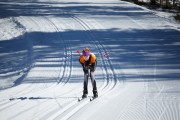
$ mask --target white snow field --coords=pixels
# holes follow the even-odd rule
[[[116,0],[18,0],[0,0],[0,119],[3,120],[97,120],[180,120],[180,31],[180,27],[176,22],[160,16],[154,12],[145,8],[127,2]],[[89,47],[92,52],[97,56],[98,64],[95,74],[98,89],[99,97],[92,101],[88,98],[78,103],[78,97],[82,97],[83,87],[83,72],[79,60],[78,50],[82,51],[84,47]],[[92,96],[92,87],[89,80],[89,96]],[[102,58],[107,52],[110,55]]]

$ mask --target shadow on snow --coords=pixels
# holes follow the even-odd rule
[[[121,1],[117,3],[97,3],[86,2],[82,3],[76,2],[23,2],[25,1],[17,2],[9,1],[9,2],[0,0],[3,2],[0,2],[0,17],[3,18],[11,17],[26,16],[42,16],[53,15],[57,17],[67,17],[70,15],[89,15],[108,16],[123,16],[121,15],[133,17],[140,16],[146,16],[153,13],[151,13],[149,12],[137,7],[127,5],[128,3]]]
[[[118,77],[117,80],[122,80],[122,76],[124,77],[123,79],[129,81],[136,81],[140,78],[148,79],[148,81],[154,80],[154,78],[157,80],[179,80],[180,76],[179,72],[180,66],[180,44],[178,44],[180,37],[179,32],[174,30],[141,30],[119,31],[116,29],[110,29],[101,31],[91,30],[91,33],[94,33],[96,40],[107,50],[109,54],[109,58]],[[32,69],[40,67],[41,68],[47,68],[45,67],[54,68],[71,68],[72,71],[81,66],[78,62],[78,55],[76,52],[76,50],[82,49],[89,44],[89,40],[84,40],[84,37],[79,35],[86,35],[87,31],[82,31],[78,30],[74,31],[66,31],[58,33],[46,33],[40,32],[26,33],[25,35],[15,39],[0,42],[0,48],[1,60],[0,58],[1,79],[6,78],[14,76],[16,74],[20,74],[27,67],[27,73]],[[24,79],[27,76],[23,76],[14,82],[16,86],[21,83],[47,83],[56,82],[60,80],[63,76],[53,77],[49,78],[41,76],[40,78],[33,78],[28,80]],[[79,79],[78,76],[68,76],[71,78],[65,78],[71,80],[67,82],[77,82],[81,79],[83,79],[83,74]],[[91,44],[90,49],[100,58],[99,52],[95,45]],[[101,61],[98,61],[98,67],[103,68],[104,66]],[[66,37],[63,37],[63,39],[59,38],[59,34]],[[14,71],[18,71],[19,69],[19,73],[14,73]],[[137,71],[137,73],[131,72],[133,70]],[[37,64],[38,62],[43,64]],[[60,69],[56,70],[60,72]],[[11,74],[5,74],[7,73],[13,73]],[[96,76],[99,78],[101,76]]]
[[[82,50],[86,45],[96,54],[99,59],[102,54],[100,50],[99,52],[93,41],[97,41],[107,50],[109,54],[108,58],[111,62],[118,80],[136,81],[140,81],[139,78],[143,78],[148,81],[155,80],[179,80],[180,76],[179,72],[180,66],[180,46],[179,42],[180,36],[179,32],[171,29],[152,29],[148,30],[134,29],[123,31],[118,30],[120,29],[106,29],[104,30],[92,30],[86,31],[76,30],[72,30],[61,32],[48,33],[40,32],[25,33],[24,35],[7,41],[0,41],[0,74],[1,80],[6,79],[10,79],[15,76],[20,76],[15,82],[14,80],[15,86],[22,83],[43,83],[60,82],[64,79],[71,79],[67,82],[79,82],[79,79],[83,79],[83,76],[73,76],[71,72],[80,66],[78,62],[78,55],[75,50]],[[108,7],[109,3],[104,3],[104,6],[94,3],[65,3],[57,2],[59,3],[49,2],[45,3],[37,2],[31,2],[19,3],[22,1],[20,0],[16,3],[11,0],[5,1],[1,0],[0,5],[0,17],[2,18],[24,16],[42,16],[53,15],[56,17],[72,17],[72,15],[98,15],[99,17],[108,16],[128,16],[132,18],[148,16],[146,15],[153,14],[145,11],[141,8],[130,6],[122,6],[128,3],[123,2],[119,2],[119,4],[114,4]],[[30,70],[37,68],[47,68],[45,67],[54,68],[65,68],[66,70],[70,68],[69,76],[60,75],[58,76],[48,78],[43,76],[39,77],[35,77],[27,80],[26,77]],[[98,67],[101,68],[105,67],[100,59],[98,62]],[[96,40],[87,39],[90,33],[93,35]],[[98,80],[103,80],[103,75],[97,75]],[[63,70],[59,69],[56,72]],[[66,4],[66,6],[62,5]]]

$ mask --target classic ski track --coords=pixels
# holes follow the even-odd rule
[[[69,58],[68,59],[69,55],[68,57],[69,52],[71,57],[72,58],[72,51],[68,52],[70,51],[68,50],[69,48],[69,44],[66,42],[64,40],[58,27],[59,26],[56,26],[54,22],[48,18],[46,17],[47,22],[50,23],[59,34],[59,39],[63,40],[64,41],[65,49],[65,55],[64,64],[65,62],[64,67],[63,74],[61,75],[63,75],[59,81],[58,82],[59,85],[55,86],[58,87],[59,87],[60,84],[64,84],[65,85],[69,80],[71,76],[72,68],[72,59]],[[69,67],[68,67],[70,64],[70,70],[68,69]],[[57,96],[55,97],[54,95],[55,98],[59,96]],[[71,92],[70,90],[69,92]],[[62,96],[61,94],[60,96]]]
[[[31,94],[35,92],[37,93],[41,92],[45,93],[44,92],[52,88],[54,85],[53,85],[45,90],[43,86],[43,89],[40,89],[38,92],[37,89],[38,89],[42,86],[40,85],[41,86],[35,85],[30,84],[30,87],[29,85],[28,90],[26,86],[22,91],[23,91],[23,94],[21,93],[19,93],[19,97],[20,95],[23,96],[21,95],[27,95],[28,93],[32,93]],[[12,105],[15,105],[19,103],[20,102],[22,101],[20,100],[16,101],[18,100],[15,101],[11,102],[13,101],[9,102],[8,102],[2,106],[1,105],[1,109],[8,108],[8,107],[12,107]],[[39,23],[36,23],[37,21],[33,18],[31,18],[31,22],[32,20],[34,24],[36,24],[36,26],[39,26]],[[17,95],[16,92],[14,95],[18,96]],[[57,28],[55,25],[53,26]],[[20,113],[17,114],[20,115]],[[69,93],[71,92],[70,90]],[[66,63],[65,65],[67,65]],[[32,25],[32,22],[31,23]]]
[[[72,56],[72,52],[69,52],[69,45],[63,38],[61,34],[61,32],[58,27],[59,26],[56,26],[54,22],[46,17],[46,21],[47,19],[49,23],[54,27],[57,32],[58,33],[60,33],[58,35],[60,40],[63,40],[65,47],[65,55],[64,59],[65,57],[64,62],[64,66],[63,73],[61,78],[58,82],[58,84],[63,83],[63,82],[66,83],[70,77],[72,75],[70,74],[71,72],[69,74],[68,69],[70,67],[68,67],[70,63],[70,59],[68,57],[68,53],[71,53]],[[59,75],[58,77],[60,77]]]
[[[82,108],[87,104],[89,103],[86,101],[85,100],[83,104],[82,102],[82,104],[75,107],[76,108],[71,109],[71,111],[64,116],[63,115],[63,119],[62,117],[61,120],[65,120],[69,118],[75,114],[76,112]],[[86,31],[91,32],[89,34],[91,38],[89,39],[91,40],[95,37],[90,35],[93,33],[90,31],[90,27],[83,21],[79,18],[73,16],[73,19],[75,19],[83,26]],[[105,93],[110,92],[110,90],[114,89],[117,85],[117,81],[118,83],[117,79],[116,74],[113,67],[112,66],[111,62],[110,61],[108,57],[109,66],[110,65],[111,66],[111,70],[112,70],[114,76],[115,82],[112,88],[107,90],[106,92],[104,91],[101,95],[100,93],[100,96],[104,94],[103,93]],[[97,47],[100,52],[100,49],[97,45]],[[106,51],[104,48],[103,50],[106,52]],[[97,42],[100,44],[100,41]],[[143,79],[141,75],[140,78],[142,78]],[[103,49],[103,46],[102,47]]]
[[[50,89],[55,86],[55,84],[53,84],[47,88],[47,86],[46,85],[34,85],[34,84],[31,84],[34,87],[34,89],[32,89],[31,94],[35,92],[39,92],[37,90],[42,87],[42,89],[40,89],[39,91],[43,91],[43,92],[46,92],[44,91],[46,89],[48,90],[48,89]],[[42,27],[40,26],[41,24],[39,20],[36,20],[36,18],[33,17],[29,17],[31,19],[31,21],[33,21],[36,26],[39,28],[40,30]],[[42,58],[40,58],[40,60],[42,60]],[[56,77],[53,77],[53,78],[56,78]],[[44,84],[45,84],[45,81],[44,81]],[[41,20],[41,19],[40,19]],[[34,53],[35,54],[35,53]],[[39,58],[38,58],[39,59]],[[35,65],[36,66],[36,65]],[[30,71],[31,72],[31,71]],[[46,87],[46,88],[45,88]],[[30,93],[30,92],[29,93]]]
[[[67,54],[68,50],[67,49],[67,45],[66,45],[64,40],[61,34],[60,33],[59,29],[58,28],[50,19],[46,17],[46,19],[43,19],[47,21],[47,25],[48,24],[50,23],[59,34],[59,39],[63,40],[65,45],[65,53],[64,51],[65,55],[64,59],[65,57],[64,61],[64,65],[63,74],[61,75],[63,75],[60,80],[57,81],[58,84],[54,86],[57,88],[61,86],[61,83],[66,82],[64,81],[68,81],[64,79],[67,79],[65,77],[67,76],[63,76],[66,74],[64,73],[69,73],[65,71],[67,70]],[[59,80],[61,70],[59,72],[58,78]],[[70,76],[70,74],[68,77],[69,80]],[[55,95],[54,97],[56,98]],[[43,90],[44,92],[44,89]]]
[[[41,92],[41,90],[44,94],[45,91],[53,87],[54,85],[48,88],[46,88],[46,90],[44,88],[39,90],[39,91],[36,90],[38,89],[42,86],[40,85],[41,86],[37,85],[29,85],[32,87],[28,87],[29,90],[26,89],[26,93],[24,90],[23,92],[25,92],[24,94],[28,95],[26,94],[30,93],[31,93],[31,94],[35,92],[38,93],[36,92]],[[42,103],[38,103],[30,108],[27,109],[23,112],[18,113],[15,115],[10,117],[10,119],[14,117],[16,117],[32,109],[33,109],[33,107],[37,106],[38,104],[38,106],[45,103],[46,102],[50,100],[46,100],[46,101]],[[31,17],[30,20],[31,18],[31,22],[32,20],[34,24],[40,28],[39,24],[41,23],[35,19],[37,18]],[[17,101],[13,102],[12,102],[7,106],[11,107],[16,104],[22,100],[18,100],[18,102]],[[51,22],[51,24],[53,24],[53,28],[54,26],[58,32],[60,32],[57,27],[54,23],[52,23],[52,21],[49,20],[49,22]],[[70,75],[69,73],[69,76],[67,80],[66,81],[66,83],[69,81],[71,73]],[[68,52],[69,51],[65,50],[66,54],[66,57],[67,59],[67,54]],[[64,68],[66,67],[67,67],[67,63],[65,62]],[[66,80],[61,79],[60,82],[62,82]],[[72,50],[71,52],[71,59],[72,57]],[[66,109],[68,109],[72,106],[70,106]],[[72,65],[72,60],[71,62],[71,67]],[[64,69],[64,73],[65,73],[65,70],[67,69]],[[65,59],[65,60],[66,62],[67,60]],[[23,95],[22,93],[21,96]],[[41,57],[40,59],[42,59]],[[62,74],[64,75],[66,74]],[[64,76],[63,77],[64,79]]]
[[[107,59],[112,73],[111,76],[113,73],[113,77],[110,79],[114,79],[115,82],[113,87],[112,88],[112,89],[116,86],[118,81],[117,78],[115,71],[110,59],[109,60],[109,56],[106,56]],[[105,53],[109,53],[106,51],[108,51],[103,45],[101,41],[102,40],[96,39],[98,37],[97,34],[90,31],[91,35],[92,35],[92,39],[97,41],[94,42],[98,41],[97,42],[103,50],[104,52]],[[88,23],[84,21],[86,20],[83,20],[79,18],[84,24],[86,24],[87,27],[90,29],[90,26],[87,24],[85,23]],[[102,28],[101,26],[103,25],[100,26],[99,23],[98,23],[93,19],[96,23],[96,26],[97,24],[98,28]],[[92,27],[93,26],[95,29],[97,27],[94,26],[90,23]],[[103,26],[104,30],[105,28]]]
[[[115,79],[115,82],[117,82],[116,84],[118,84],[121,81],[123,84],[126,78],[124,77],[125,76],[125,73],[122,71],[122,68],[120,68],[118,71],[119,71],[119,73],[121,77],[119,78],[119,77],[117,77],[117,73],[115,72],[114,68],[112,70],[113,71],[113,74]],[[93,26],[93,27],[98,29],[101,28],[101,29],[105,29],[105,27],[103,25],[96,21],[95,19],[92,19],[91,21],[93,20],[94,23],[96,23],[96,26],[94,24],[92,24],[90,22],[91,26]],[[109,60],[109,57],[108,57],[109,62],[110,62],[111,66],[114,66],[112,65],[111,60]],[[98,37],[98,35],[96,35],[96,33],[94,33],[95,36]],[[98,41],[101,43],[101,40]],[[105,51],[108,51],[106,48]],[[114,87],[116,87],[115,84]],[[101,45],[104,46],[102,44]],[[121,66],[120,64],[119,66]],[[121,80],[119,81],[119,79]],[[105,48],[105,47],[102,47]],[[97,27],[97,26],[99,26]],[[117,63],[116,64],[117,64]],[[121,79],[120,78],[121,78]]]
[[[66,77],[67,75],[68,77],[67,76],[65,81],[63,81],[63,83],[64,85],[68,83],[71,77],[72,71],[73,62],[72,59],[72,51],[70,47],[70,44],[68,40],[65,41],[63,38],[63,35],[60,36],[62,36],[62,40],[64,41],[66,48],[66,60],[64,60],[69,62],[67,63],[66,61],[66,70],[68,67],[68,71],[67,69],[65,73],[66,73]],[[59,33],[61,33],[60,29],[63,30],[63,27],[62,29],[61,25],[56,26],[55,22],[54,24],[52,20],[49,20],[54,26],[58,32]]]
[[[72,51],[71,52],[69,52],[70,53],[70,58],[67,57],[67,54],[68,54],[68,50],[66,50],[66,58],[68,58],[69,59],[69,61],[70,62],[69,65],[70,65],[70,72],[66,72],[64,71],[64,75],[65,75],[65,73],[66,73],[66,75],[68,75],[68,77],[66,78],[66,80],[63,80],[62,78],[60,82],[62,83],[64,82],[64,86],[66,83],[68,83],[69,80],[71,75],[71,71],[72,71]],[[48,19],[48,20],[56,29],[58,32],[60,32],[58,27],[53,23],[54,22]],[[62,94],[58,96],[54,96],[55,99],[61,98],[59,96],[62,96]],[[66,66],[65,67],[67,67],[67,65],[68,63],[66,62],[66,64],[65,64]],[[56,100],[57,104],[59,103]],[[66,43],[66,46],[68,43]],[[71,93],[71,91],[68,92]],[[70,104],[71,102],[68,102]],[[66,109],[69,109],[66,107]],[[65,68],[64,70],[66,70]],[[61,111],[63,111],[63,109]],[[64,60],[67,61],[67,60]],[[66,93],[67,96],[67,93]],[[71,106],[68,106],[71,107]],[[64,78],[64,76],[63,77]],[[60,27],[60,26],[59,26]],[[65,42],[65,41],[64,41]],[[67,49],[67,48],[66,48]],[[47,100],[48,101],[48,100]],[[66,103],[67,104],[67,103]]]
[[[98,44],[95,43],[93,39],[97,39],[91,36],[93,36],[93,35],[91,31],[90,32],[90,27],[79,18],[75,16],[72,16],[72,18],[76,20],[83,28],[86,32],[87,35],[90,42],[90,44],[94,44],[98,50],[98,53],[101,55],[103,55],[101,49],[98,45]],[[103,66],[104,69],[102,69],[106,71],[105,72],[106,77],[104,77],[107,82],[106,81],[106,85],[102,86],[99,88],[98,87],[99,93],[101,91],[105,91],[103,90],[109,91],[108,87],[111,88],[112,82],[113,81],[109,79],[111,79],[110,74],[108,71],[108,67],[107,69],[108,62],[104,59],[102,60]]]
[[[89,100],[85,101],[87,102],[86,104],[81,103],[84,105],[82,106],[83,105],[79,105],[74,108],[73,109],[72,111],[75,109],[79,108],[81,106],[82,107],[88,103],[88,102],[86,101],[90,101]],[[54,116],[53,115],[49,118],[52,119],[53,119],[61,115],[62,112],[61,113],[57,113],[59,114]],[[78,103],[75,101],[74,104],[67,105],[70,106],[65,108],[67,110],[76,104]],[[82,25],[81,23],[80,25]],[[61,112],[62,111],[63,111],[62,109]],[[73,18],[73,20],[74,20],[74,19]],[[77,20],[76,19],[76,21],[77,21]],[[83,28],[84,28],[84,27],[83,26]],[[64,111],[65,111],[66,110],[64,110]],[[73,111],[73,113],[74,113],[74,112]],[[56,114],[56,113],[55,112],[55,114]]]
[[[41,26],[40,26],[41,22],[39,22],[39,20],[36,20],[36,18],[33,17],[29,17],[29,19],[31,19],[31,21],[34,21],[34,24],[36,24],[36,26],[38,26],[40,30],[41,29]],[[42,58],[37,58],[43,61],[43,59]],[[57,78],[57,77],[53,77],[53,78]],[[45,20],[45,19],[42,19]],[[39,61],[39,62],[41,62]],[[32,24],[32,23],[31,23]],[[59,77],[59,76],[58,76]]]
[[[69,46],[69,41],[64,41],[64,43],[68,46],[65,48],[70,50],[71,51],[66,50],[66,59],[68,60],[65,60],[69,62],[67,63],[66,61],[66,68],[70,68],[68,69],[67,70],[63,75],[65,75],[66,72],[66,77],[67,75],[66,80],[62,81],[61,79],[62,82],[60,83],[63,83],[63,86],[67,84],[69,81],[71,77],[72,69],[73,62],[72,59],[72,51],[70,47],[69,48],[70,44]],[[62,25],[56,26],[54,22],[56,22],[51,20],[50,21],[54,26],[59,33],[60,33],[60,29],[62,30],[64,29],[60,26]],[[55,94],[54,92],[54,97],[56,98],[60,98],[58,97],[62,96],[62,94],[60,95],[55,95]],[[58,105],[58,101],[55,99],[57,103]],[[61,19],[59,21],[63,22]],[[68,63],[69,67],[67,65]],[[80,92],[81,91],[77,92],[80,93]],[[56,18],[55,20],[57,20]],[[69,92],[71,92],[70,90]]]
[[[62,113],[70,108],[76,104],[77,104],[77,98],[76,100],[72,102],[68,102],[70,103],[66,105],[65,108],[62,109],[53,114],[54,115],[48,116],[49,118],[47,119],[53,119],[60,115],[61,115],[61,113]],[[71,74],[72,68],[72,49],[71,52],[71,56],[70,54],[71,58],[70,56],[71,61],[70,66],[71,64],[70,70],[69,77],[67,81],[66,81],[64,85],[69,82]],[[57,97],[61,96],[63,95],[61,95],[55,97],[59,98]],[[62,29],[62,28],[60,25],[59,27]],[[64,22],[63,20],[62,22]],[[69,42],[69,41],[68,40],[68,42]],[[79,92],[80,92],[80,91],[79,90]],[[60,113],[59,113],[59,112],[60,112]]]
[[[152,119],[153,118],[154,119],[158,117],[153,115],[156,115],[153,113],[155,112],[157,107],[158,107],[158,104],[152,104],[152,106],[150,107],[154,108],[154,111],[152,111],[150,115]],[[103,48],[99,48],[97,44],[96,48],[97,47],[100,53],[101,53],[101,49],[105,49],[102,51],[106,51],[106,49],[102,46],[104,45],[100,46]],[[113,77],[116,78],[115,82],[117,82],[117,79],[114,69],[115,68],[111,68],[112,71],[110,71],[115,73],[112,73],[116,76]],[[164,114],[166,110],[166,108],[162,109],[159,109],[160,112],[161,110],[163,115]],[[79,111],[77,110],[81,108],[77,108],[81,106],[79,104],[79,106],[74,109],[78,109],[73,113],[74,112],[70,113],[73,115],[76,111]],[[113,67],[109,58],[108,56],[107,60],[108,58],[109,67],[111,65]],[[108,88],[106,86],[107,86],[111,83],[107,82],[107,85],[104,87],[106,89]],[[174,117],[173,112],[172,114],[167,117],[173,118],[172,117],[173,115]],[[156,82],[154,78],[154,83],[155,81],[158,87],[159,90],[159,87],[157,83],[157,80]],[[86,26],[85,28],[88,29],[86,28],[87,26],[88,28],[87,24],[86,22],[84,26]],[[170,106],[170,109],[172,109],[175,107]],[[117,86],[117,83],[115,83],[114,86]],[[64,119],[69,117],[67,116],[65,116]],[[93,37],[93,36],[89,36],[92,37],[92,39],[89,40],[93,40]],[[86,30],[86,31],[91,32],[90,30]],[[160,120],[161,118],[161,114],[159,118]],[[64,83],[66,84],[66,82],[69,83],[67,82],[69,81],[64,80],[67,81]],[[97,41],[98,42],[101,43],[101,41]],[[161,91],[160,93],[161,89],[159,92],[160,95]],[[94,41],[95,44],[96,42],[96,41]],[[68,109],[71,108],[70,106]],[[23,113],[26,112],[25,110]],[[68,66],[67,64],[66,68]],[[64,81],[63,78],[62,81]],[[84,23],[79,23],[82,24]],[[105,74],[107,75],[108,73]],[[112,89],[114,88],[113,86]],[[164,104],[166,103],[161,103]],[[169,110],[172,111],[174,110]],[[94,32],[93,34],[95,34]],[[109,71],[105,71],[107,72]],[[113,79],[112,77],[111,79]],[[130,117],[132,117],[131,115]],[[69,78],[70,80],[70,77]],[[138,116],[137,117],[138,119]]]
[[[22,87],[20,86],[16,86],[8,90],[12,91],[16,90],[16,93],[11,94],[12,98],[14,98],[14,96],[21,96],[29,94],[27,93],[32,93],[34,92],[32,91],[37,92],[37,89],[35,89],[40,87],[36,87],[40,85],[28,84],[28,86],[23,86],[23,88],[22,89],[18,89],[18,90],[17,92],[17,87]],[[6,102],[5,104],[1,105],[0,109],[5,108],[3,109],[10,107],[19,103],[20,102],[22,101],[20,100],[16,101],[12,101],[14,102],[10,101]],[[34,19],[30,17],[31,20],[27,19],[29,20],[25,20],[28,21],[32,26],[32,24],[36,24],[37,27],[38,25],[35,21],[37,20],[34,20]],[[21,17],[21,19],[26,19],[22,17]],[[29,22],[30,21],[32,22]]]
[[[114,87],[111,88],[110,86],[107,90],[106,87],[108,87],[110,85],[111,87],[112,81],[111,79],[111,83],[110,80],[111,78],[112,80],[111,75],[108,71],[106,66],[105,65],[106,62],[110,67],[111,63],[110,65],[109,60],[108,62],[103,60],[104,65],[103,66],[105,67],[107,79],[107,85],[103,88],[101,89],[105,92],[101,92],[104,93],[105,93],[114,88]],[[86,23],[82,22],[83,21],[78,19],[80,18],[72,18],[75,20],[81,24],[81,25],[85,30],[86,31],[89,33],[86,35],[90,37],[88,38],[92,41],[94,38],[95,37],[90,34],[92,34],[90,30],[88,25]],[[74,108],[72,110],[70,113],[72,116],[75,113],[84,106],[89,103],[89,99],[88,99],[82,103]],[[35,104],[33,107],[30,108],[32,109],[28,109],[23,112],[19,113],[12,117],[12,118],[16,116],[21,115],[23,113],[27,112],[29,110],[34,109],[32,108],[36,106]],[[103,53],[101,51],[102,49],[105,53],[105,51],[102,46],[102,48],[101,48],[97,45],[94,43],[98,49],[99,53]],[[76,103],[75,101],[75,103],[65,109],[68,109],[75,105]],[[57,27],[57,26],[55,26],[54,23],[50,23],[53,24],[52,27],[54,24],[54,27],[56,27],[57,31],[59,31],[60,32]],[[68,116],[66,115],[62,118],[65,118],[69,117],[69,113]],[[65,67],[63,68],[67,67],[67,63],[65,61]],[[38,105],[44,104],[46,102],[41,103],[37,104]],[[63,78],[60,82],[64,82]],[[66,59],[67,57],[67,50],[66,52]],[[47,103],[50,100],[46,100]],[[48,19],[49,22],[53,22],[51,21]],[[114,86],[116,85],[116,81],[114,85]],[[103,94],[100,94],[100,95],[101,96]],[[66,70],[65,68],[64,71]],[[94,40],[93,42],[95,42]],[[63,75],[65,75],[64,73]],[[44,90],[43,88],[42,90]],[[37,92],[36,90],[35,92]],[[63,77],[64,79],[64,76]],[[70,76],[69,77],[70,79]],[[110,88],[112,89],[109,89]]]
[[[80,109],[85,106],[85,105],[89,103],[89,99],[85,100],[84,100],[80,103],[79,103],[76,101],[75,101],[72,103],[71,103],[64,108],[64,110],[57,111],[56,113],[51,116],[50,116],[48,120],[56,119],[56,118],[60,117],[63,112],[67,110],[70,110],[70,113],[69,113],[64,116],[63,117],[63,118],[67,118],[69,115],[69,114],[73,115],[75,113]],[[87,31],[81,23],[78,22],[80,21],[75,20],[77,19],[71,18],[80,24],[83,28],[86,32]],[[101,94],[100,95],[101,97]],[[79,105],[76,105],[77,104]]]
[[[67,105],[70,106],[65,108],[68,109],[72,106]],[[19,115],[21,115],[21,113],[16,114]],[[44,93],[44,89],[42,89],[43,91]],[[37,105],[43,104],[41,103]],[[70,79],[70,74],[69,77]],[[35,92],[37,92],[36,90]],[[40,92],[39,90],[38,92]],[[28,108],[27,110],[29,110]],[[34,21],[35,21],[35,20],[34,19]],[[71,63],[71,65],[72,65],[72,64]],[[68,80],[69,80],[69,79],[68,78]],[[68,81],[67,80],[67,82],[68,82]],[[46,88],[46,90],[47,90],[47,89]],[[71,91],[70,90],[70,92],[71,92]],[[58,97],[58,96],[57,95],[57,97]],[[56,99],[56,98],[55,97],[55,99]],[[48,100],[47,99],[47,101],[48,101]],[[76,102],[75,103],[76,105]],[[74,105],[74,104],[73,103],[73,105]],[[32,108],[33,110],[33,107]],[[63,111],[63,110],[62,109],[62,111]]]
[[[53,26],[56,31],[57,33],[58,31],[58,30],[56,26],[54,26],[56,25],[52,23],[47,17],[43,17],[44,19],[42,20],[47,21],[47,24],[52,26],[52,28]],[[63,80],[64,77],[64,73],[63,75],[61,79],[58,77],[60,77],[61,67],[60,68],[59,73],[57,79],[58,84],[59,83]],[[65,58],[63,64],[64,62],[64,68],[63,73],[65,72],[66,64],[66,55],[65,53]],[[60,35],[59,33],[58,35],[58,39],[63,40],[63,43],[64,41]],[[65,50],[64,50],[66,54],[67,47],[66,49],[66,44],[65,46]],[[36,22],[39,22],[38,24],[40,24],[39,19],[38,21],[37,19]],[[49,26],[47,30],[51,30],[49,28]],[[48,24],[49,23],[51,24]],[[59,79],[60,79],[60,80],[59,81]]]
[[[50,20],[46,17],[44,17],[42,18],[46,18],[42,20],[45,21],[46,20],[48,25],[49,23],[53,26],[51,27],[55,27],[54,28],[58,33],[59,31],[56,25]],[[64,60],[65,64],[64,65],[64,69],[63,73],[65,73],[67,73],[65,71],[67,67],[67,59],[66,61],[67,57],[67,53],[68,51],[66,46],[65,51],[65,55],[66,55]],[[64,78],[65,80],[64,76],[66,74],[63,74],[63,75],[61,79],[61,80],[58,80],[58,84],[65,81]],[[65,43],[65,42],[62,37],[60,33],[59,35],[59,39],[62,39],[64,42]],[[58,79],[59,79],[61,70],[59,72]],[[49,88],[49,89],[55,86],[53,84],[53,86]],[[67,77],[70,78],[70,75]],[[44,89],[41,90],[44,91]],[[56,87],[58,87],[57,85]],[[40,22],[39,21],[39,23],[40,23]],[[49,28],[49,27],[48,26],[48,28]],[[65,44],[65,45],[66,45],[67,44]],[[36,92],[37,92],[37,91],[36,90]]]
[[[71,111],[69,112],[63,116],[64,117],[60,119],[62,120],[64,120],[69,118],[79,110],[89,103],[89,99],[86,99],[82,101],[83,102],[77,103],[80,105],[76,105],[76,103],[75,103],[71,105],[67,108],[65,109]],[[111,91],[117,84],[117,82],[114,83],[114,85],[113,85],[113,81],[111,79],[111,85],[109,86],[111,86],[113,87],[105,88],[110,84],[108,81],[107,84],[105,87],[101,86],[102,87],[104,88],[100,88],[98,89],[102,91],[99,91],[99,97]],[[75,17],[73,15],[72,19],[73,19],[79,23],[83,28],[85,31],[90,32],[86,35],[88,36],[91,41],[94,38],[90,35],[92,34],[90,31],[89,25],[88,27],[87,24],[86,24]],[[59,119],[60,116],[61,118],[61,114],[64,112],[61,112],[57,113],[59,112],[56,113],[49,118],[48,120],[55,119]],[[97,47],[99,52],[101,52],[101,50],[96,44],[96,48]],[[107,71],[106,75],[109,74],[107,70],[106,73]],[[108,64],[112,66],[109,62]],[[110,76],[106,77],[109,78],[109,77]],[[105,68],[105,65],[104,66]],[[74,106],[76,107],[73,107]]]
[[[103,53],[101,52],[105,53],[100,55],[102,56],[103,55],[107,52],[107,51],[100,42],[101,41],[96,40],[96,38],[94,34],[94,33],[91,32],[91,29],[88,24],[81,19],[75,16],[72,16],[74,20],[75,18],[84,28],[87,32],[90,40],[93,42],[97,49],[98,49],[99,53]],[[104,63],[105,71],[106,69],[107,81],[108,81],[106,86],[106,88],[110,81],[111,83],[112,85],[114,80],[114,84],[110,89],[110,90],[114,88],[117,84],[115,83],[117,82],[116,77],[113,66],[112,65],[110,62],[109,58],[108,57],[107,55],[106,59],[107,57],[107,61],[105,58],[102,60]],[[110,71],[108,73],[109,68],[108,70],[107,66],[110,67]],[[97,41],[97,45],[96,43]],[[113,73],[113,77],[112,75]]]
[[[74,16],[70,16],[72,19],[79,23],[86,32],[86,34],[89,40],[89,42],[88,40],[89,44],[91,44],[90,41],[92,41],[91,37],[90,36],[89,29],[87,29],[85,25],[83,25],[85,24],[81,22],[78,18]],[[103,86],[100,88],[97,89],[102,90],[105,88],[109,85],[109,77],[106,65],[105,66],[105,62],[106,61],[102,60],[103,68],[104,71],[105,69],[105,73],[104,76],[105,80],[103,81],[107,81],[105,86],[103,88]],[[101,55],[102,55],[101,51],[97,45],[93,43],[96,47],[98,49],[98,53]]]

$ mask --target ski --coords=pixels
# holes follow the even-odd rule
[[[79,102],[87,98],[91,99],[89,100],[92,101],[98,98],[99,97],[89,96],[88,97],[82,98],[78,98],[78,102]]]
[[[91,96],[90,101],[92,101],[98,98],[99,97],[92,97]]]
[[[78,98],[78,102],[79,102],[87,98],[88,97],[84,98]]]

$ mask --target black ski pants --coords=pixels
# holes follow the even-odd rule
[[[96,82],[94,76],[94,71],[91,71],[89,68],[88,70],[84,70],[84,87],[83,94],[88,94],[88,81],[89,75],[91,80],[91,81],[93,89],[93,94],[96,94],[97,92]]]

